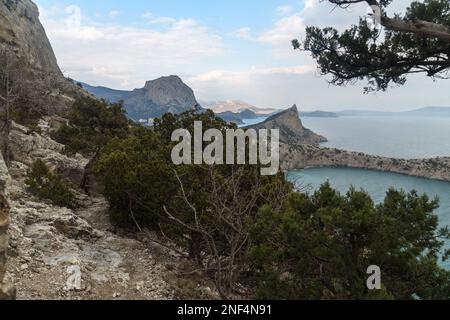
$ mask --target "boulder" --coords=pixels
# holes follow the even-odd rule
[[[9,137],[9,146],[12,160],[22,163],[29,166],[37,159],[41,159],[66,176],[77,186],[80,184],[84,175],[84,171],[89,161],[80,155],[70,157],[64,154],[64,146],[47,136],[41,135],[13,122]]]

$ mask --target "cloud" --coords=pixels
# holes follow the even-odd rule
[[[72,78],[94,84],[118,88],[128,88],[141,87],[145,81],[169,74],[179,74],[194,90],[198,99],[207,100],[239,99],[261,107],[288,107],[296,102],[302,109],[316,109],[337,110],[346,108],[387,109],[409,109],[426,105],[442,105],[448,103],[448,84],[444,81],[433,82],[427,77],[420,75],[411,76],[405,86],[374,95],[364,95],[362,88],[367,83],[363,82],[354,86],[338,87],[328,85],[326,77],[317,76],[315,61],[306,54],[292,50],[290,42],[293,38],[303,39],[306,26],[333,26],[341,30],[358,22],[359,17],[366,14],[367,5],[355,5],[345,10],[337,9],[327,1],[307,0],[301,10],[293,10],[283,15],[273,11],[275,21],[260,33],[254,28],[244,27],[234,31],[233,36],[249,41],[258,46],[250,46],[250,64],[260,64],[253,68],[245,64],[247,51],[239,52],[239,46],[230,49],[237,51],[236,56],[243,58],[238,61],[220,60],[227,57],[229,48],[220,36],[195,20],[156,16],[150,13],[142,17],[147,23],[124,26],[111,19],[108,24],[100,24],[90,20],[77,6],[40,8],[41,18],[62,68]],[[412,0],[395,0],[388,12],[401,12]],[[427,95],[422,94],[424,87],[427,91]],[[230,65],[234,65],[234,69],[226,69]]]
[[[246,40],[253,38],[251,36],[251,29],[247,27],[243,27],[243,28],[238,29],[234,31],[233,31],[231,35],[237,38],[243,39],[247,39]]]
[[[332,26],[340,30],[347,28],[353,24],[358,23],[359,17],[367,14],[367,4],[353,5],[346,9],[334,9],[333,5],[326,1],[322,2],[318,0],[307,0],[302,10],[279,17],[275,20],[271,27],[258,34],[254,31],[252,36],[249,29],[244,28],[237,30],[235,34],[254,42],[258,42],[269,46],[273,54],[272,58],[281,58],[275,63],[279,64],[283,63],[297,65],[293,67],[277,68],[256,68],[238,71],[214,70],[188,78],[187,82],[193,87],[200,99],[205,100],[217,100],[236,99],[243,100],[258,106],[283,108],[296,103],[304,109],[314,110],[320,108],[328,110],[338,110],[348,108],[357,108],[395,110],[405,110],[427,105],[443,105],[448,104],[447,84],[445,80],[434,82],[429,78],[422,75],[412,75],[405,86],[395,87],[387,92],[367,95],[363,94],[364,81],[356,84],[343,87],[329,85],[326,77],[319,76],[315,71],[316,67],[315,61],[306,53],[293,52],[290,41],[295,38],[302,40],[305,35],[305,27],[313,25],[321,27]],[[413,0],[397,0],[389,7],[388,14],[402,12]],[[420,88],[426,88],[433,93],[423,96]]]
[[[288,43],[293,39],[300,33],[304,31],[305,26],[302,19],[300,15],[292,15],[290,16],[281,18],[276,22],[272,28],[264,32],[257,37],[257,41],[270,44],[275,46],[282,45]]]
[[[263,75],[267,76],[279,74],[292,74],[299,75],[304,74],[315,71],[315,66],[311,65],[306,65],[304,66],[283,67],[269,68],[253,68],[248,70],[240,71],[234,71],[216,70],[197,75],[189,79],[192,82],[198,83],[203,82],[218,82],[226,84],[227,83],[247,83],[251,82],[252,78],[256,76]]]
[[[120,15],[121,14],[120,11],[114,10],[113,10],[109,12],[108,15],[110,18],[114,18]]]
[[[148,23],[153,24],[168,24],[175,23],[176,21],[176,19],[168,17],[160,17],[154,16],[151,12],[147,12],[142,15],[142,16]]]
[[[284,88],[287,79],[297,79],[309,74],[313,74],[315,69],[314,65],[308,65],[304,66],[283,67],[271,68],[253,68],[246,70],[235,71],[221,70],[214,70],[184,79],[192,87],[200,99],[205,100],[217,100],[238,99],[254,103],[260,106],[277,106],[280,102],[285,94]]]
[[[245,101],[259,107],[286,108],[296,104],[303,110],[324,110],[337,111],[345,109],[368,109],[392,111],[399,110],[409,110],[420,107],[431,105],[441,106],[448,105],[448,85],[445,80],[434,82],[429,78],[419,75],[410,76],[405,86],[395,87],[386,92],[381,92],[374,94],[363,94],[363,87],[367,83],[361,83],[344,87],[340,87],[329,85],[324,77],[319,76],[314,72],[315,66],[306,67],[302,66],[292,70],[273,68],[231,72],[227,71],[214,71],[190,78],[186,78],[186,82],[193,88],[199,100],[208,101],[233,99]],[[427,95],[421,94],[423,88],[427,88]]]
[[[117,24],[99,24],[91,21],[84,16],[79,6],[68,6],[61,10],[43,10],[42,21],[59,61],[60,66],[67,75],[78,80],[113,87],[121,87],[125,84],[132,87],[142,86],[144,81],[167,74],[190,72],[196,64],[200,64],[210,58],[215,58],[224,54],[225,49],[222,38],[197,22],[193,19],[167,20],[165,30],[155,29],[151,27],[125,26]]]
[[[305,0],[305,9],[311,9],[315,7],[316,7],[317,1],[315,0]]]
[[[340,30],[347,28],[353,24],[358,23],[359,17],[367,15],[369,6],[365,3],[356,3],[351,5],[345,9],[336,8],[336,6],[327,1],[315,0],[304,0],[302,10],[293,11],[293,7],[288,8],[284,6],[278,7],[275,12],[280,16],[280,11],[284,13],[274,21],[271,27],[265,30],[253,37],[247,39],[265,44],[271,46],[273,57],[282,59],[295,57],[290,43],[294,39],[304,39],[307,26],[316,26],[323,27],[332,26]],[[388,12],[398,12],[413,0],[397,0]]]
[[[285,15],[291,13],[293,11],[293,7],[289,5],[282,5],[284,6],[280,6],[276,8],[276,12],[280,15]]]

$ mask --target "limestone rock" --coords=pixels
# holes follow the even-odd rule
[[[122,91],[101,87],[93,87],[83,83],[83,88],[95,96],[112,102],[116,102],[120,100],[124,100],[124,105],[128,115],[135,120],[160,117],[166,113],[172,113],[176,114],[193,109],[199,105],[195,97],[193,90],[188,86],[177,76],[173,76],[163,77],[147,82],[143,88],[136,89],[132,91]]]
[[[87,96],[86,92],[80,88],[72,81],[66,79],[58,66],[56,58],[44,29],[39,20],[39,14],[38,7],[30,0],[1,0],[0,5],[0,52],[3,59],[8,59],[12,67],[7,71],[12,82],[17,94],[21,96],[22,101],[32,101],[32,105],[23,102],[23,108],[35,108],[39,113],[51,115],[56,114],[62,114],[68,110],[76,97]]]
[[[9,215],[10,211],[8,200],[5,195],[10,183],[10,178],[6,166],[4,162],[3,157],[0,156],[0,177],[1,181],[0,190],[0,300],[9,299],[15,299],[15,287],[5,282],[4,280],[7,269],[7,259],[8,239],[8,229],[10,221]]]
[[[58,143],[50,138],[51,137],[41,135],[17,124],[13,123],[9,138],[9,144],[10,150],[13,160],[30,166],[34,160],[41,159],[56,168],[76,184],[80,182],[84,173],[84,169],[89,161],[80,155],[76,155],[73,157],[69,157],[64,154],[64,145]]]
[[[7,247],[8,249],[8,237],[7,232],[9,224],[9,209],[7,205],[6,199],[2,196],[0,196],[0,206],[1,204],[0,213],[0,284],[3,281],[6,271]]]
[[[194,107],[197,103],[193,90],[186,85],[178,76],[170,76],[168,77],[162,77],[152,81],[148,81],[145,85],[143,94],[146,100],[147,99],[158,105],[168,107],[170,112],[170,108],[178,109],[179,108],[186,109]]]
[[[288,144],[300,144],[317,145],[328,140],[324,137],[319,135],[304,127],[300,119],[298,110],[296,105],[295,105],[289,109],[276,114],[270,117],[265,121],[259,124],[254,125],[249,127],[255,129],[280,129],[280,142]]]
[[[56,74],[63,78],[62,74],[57,64],[57,61],[52,48],[44,30],[39,20],[39,12],[37,6],[30,0],[4,0],[0,2],[0,44],[11,48],[18,56],[23,58],[30,63],[33,68],[48,73]]]

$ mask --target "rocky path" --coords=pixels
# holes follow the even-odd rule
[[[81,209],[74,211],[39,202],[23,190],[19,179],[15,179],[10,203],[11,207],[10,246],[7,276],[13,280],[17,288],[17,299],[176,299],[174,287],[164,278],[169,278],[170,272],[160,260],[169,261],[168,253],[155,246],[150,246],[140,241],[120,236],[114,233],[106,214],[107,204],[103,198],[92,198],[84,197],[84,203]]]
[[[208,277],[196,271],[197,267],[187,259],[149,240],[147,234],[125,234],[111,225],[107,215],[107,203],[103,197],[92,198],[79,194],[80,209],[74,210],[54,206],[29,194],[26,190],[24,182],[29,165],[36,159],[42,159],[53,168],[57,168],[75,180],[83,171],[88,160],[78,155],[69,159],[63,152],[64,146],[57,143],[47,135],[51,122],[43,119],[40,123],[42,135],[14,123],[10,136],[9,146],[14,160],[8,168],[0,158],[0,180],[5,186],[4,191],[8,198],[10,207],[9,245],[6,278],[17,287],[17,299],[175,299],[179,298],[206,299],[218,297]]]

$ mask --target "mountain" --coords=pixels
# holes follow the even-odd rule
[[[253,111],[247,109],[237,113],[229,111],[228,111],[217,113],[216,112],[216,116],[217,116],[228,122],[231,122],[240,125],[240,124],[244,124],[244,120],[247,119],[254,119],[258,118],[258,115]]]
[[[232,111],[225,111],[227,112],[216,113],[216,116],[228,122],[234,123],[238,125],[240,125],[244,123],[243,119],[244,119],[240,114],[231,112]]]
[[[204,102],[201,103],[203,107],[213,110],[216,113],[221,113],[229,111],[235,113],[240,113],[247,110],[253,111],[257,116],[263,116],[268,115],[277,111],[277,109],[267,108],[259,108],[242,101],[234,100],[230,100],[226,101],[222,101]]]
[[[338,114],[331,112],[319,111],[315,111],[313,112],[301,112],[301,116],[304,117],[312,117],[329,118],[338,118],[339,116]]]
[[[202,102],[202,106],[215,112],[217,116],[225,120],[225,121],[232,122],[238,124],[243,124],[245,119],[254,119],[260,117],[264,117],[279,111],[280,110],[268,108],[259,108],[242,101],[234,100],[224,101]]]
[[[166,113],[172,113],[177,114],[200,106],[196,99],[193,90],[184,83],[178,76],[173,75],[171,76],[163,77],[147,82],[143,88],[135,89],[131,91],[117,90],[104,87],[95,87],[82,83],[83,88],[94,96],[113,102],[123,100],[125,108],[129,117],[136,120],[160,117]]]
[[[337,113],[338,115],[343,117],[348,116],[362,116],[366,117],[375,116],[388,116],[397,115],[397,113],[391,112],[378,111],[368,110],[346,110],[338,112]]]
[[[450,107],[425,107],[423,108],[422,108],[403,113],[405,114],[415,116],[423,116],[428,117],[426,116],[433,117],[450,117]]]
[[[296,104],[294,106],[286,110],[273,115],[263,122],[255,125],[249,126],[249,128],[258,129],[280,129],[280,142],[292,145],[304,144],[317,145],[323,142],[327,142],[326,138],[317,134],[310,130],[304,127],[300,119],[299,113]]]
[[[433,117],[450,117],[450,107],[422,107],[424,108],[414,109],[416,110],[397,112],[378,111],[368,110],[345,110],[337,113],[337,115],[342,116],[367,116],[365,117],[372,116],[410,116]]]
[[[68,83],[62,74],[57,64],[56,58],[43,28],[39,20],[39,12],[37,6],[29,0],[0,0],[0,53],[1,77],[4,82],[10,84],[8,95],[19,97],[26,103],[15,102],[15,109],[29,112],[32,107],[34,111],[42,111],[37,108],[46,106],[45,110],[48,115],[55,109],[65,105],[70,98],[59,99],[62,94],[63,84],[73,88],[77,86]],[[9,283],[15,276],[5,277],[7,260],[9,225],[13,223],[10,213],[10,207],[17,215],[17,209],[11,200],[15,196],[11,193],[13,182],[10,173],[2,154],[0,154],[0,271],[0,300],[7,299],[15,299],[16,291],[13,285]],[[0,142],[2,149],[16,161],[24,160],[20,157],[15,157],[9,146],[14,142],[13,133],[14,122],[5,117],[2,122],[10,124],[7,126],[3,125],[0,133],[1,137]],[[37,143],[31,143],[28,151],[36,147]],[[27,143],[23,142],[19,147],[26,149]],[[39,158],[46,158],[42,153]],[[21,246],[21,254],[24,252]]]
[[[39,13],[38,8],[31,0],[1,0],[0,5],[0,47],[7,48],[13,51],[19,57],[31,65],[32,68],[47,73],[55,74],[62,78],[62,74],[58,66],[56,58],[44,29],[39,20]]]
[[[65,78],[59,67],[53,50],[42,25],[39,20],[39,13],[38,8],[31,0],[1,0],[0,5],[0,63],[2,67],[2,72],[10,78],[11,89],[21,102],[16,104],[16,108],[26,110],[25,114],[44,114],[49,115],[65,113],[73,103],[74,98],[85,95],[84,91],[79,88],[74,82]]]
[[[116,90],[101,86],[92,86],[88,84],[84,83],[81,83],[82,87],[87,91],[98,98],[107,100],[111,102],[117,102],[121,100],[125,100],[130,96],[131,92],[131,91]]]

